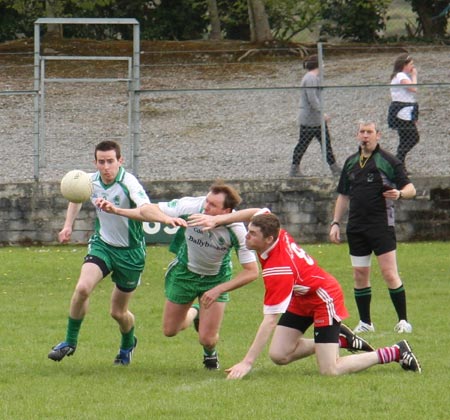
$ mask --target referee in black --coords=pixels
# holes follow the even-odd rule
[[[381,135],[375,122],[368,121],[359,123],[357,138],[359,145],[358,151],[346,159],[337,188],[338,195],[330,231],[330,240],[335,243],[340,243],[340,223],[348,209],[348,221],[346,231],[354,278],[354,294],[360,320],[354,331],[356,333],[376,331],[370,313],[371,295],[370,271],[372,252],[376,255],[384,279],[387,285],[391,299],[398,317],[394,330],[399,333],[412,333],[412,326],[408,321],[405,288],[397,269],[394,201],[404,199],[413,199],[417,192],[407,175],[402,162],[393,155],[382,149],[378,143]]]

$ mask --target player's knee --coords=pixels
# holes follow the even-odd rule
[[[401,280],[399,276],[397,271],[394,269],[389,268],[387,269],[381,269],[381,273],[385,281],[390,285],[396,286],[397,285],[401,285]]]
[[[277,364],[278,365],[285,365],[289,363],[290,361],[286,354],[274,350],[270,350],[269,352],[269,356],[273,363]]]
[[[177,335],[177,332],[172,330],[167,330],[163,329],[163,333],[165,337],[173,337]]]
[[[203,347],[210,348],[214,348],[216,345],[218,341],[218,335],[213,336],[207,335],[199,335],[199,342]]]
[[[78,284],[76,287],[74,294],[74,298],[78,301],[80,302],[80,301],[84,302],[85,301],[89,298],[91,291],[91,289],[87,287],[82,284]]]
[[[118,322],[119,322],[125,319],[126,315],[126,312],[120,311],[116,309],[111,309],[110,312],[110,316],[115,320]]]
[[[179,331],[180,330],[172,326],[167,325],[163,325],[163,332],[164,336],[168,337],[172,337],[176,336]]]

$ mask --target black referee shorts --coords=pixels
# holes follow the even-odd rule
[[[370,228],[364,231],[358,232],[347,232],[347,240],[348,242],[350,255],[355,256],[365,256],[369,255],[373,252],[377,256],[384,254],[391,251],[396,250],[396,239],[395,228],[392,226],[381,228]]]

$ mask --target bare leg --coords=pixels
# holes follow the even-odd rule
[[[89,303],[89,297],[97,285],[102,279],[103,275],[100,269],[96,264],[90,263],[84,263],[81,269],[80,276],[71,299],[70,310],[69,314],[72,319],[82,319],[87,314]]]
[[[378,357],[376,352],[371,352],[355,354],[343,357],[339,357],[338,350],[338,343],[316,343],[315,345],[316,357],[320,373],[324,375],[333,376],[357,372],[364,370],[379,363]]]
[[[163,322],[163,332],[165,336],[170,337],[177,335],[181,331],[187,328],[192,322],[195,316],[194,309],[190,310],[192,303],[182,304],[177,304],[166,300],[164,309]]]
[[[129,302],[134,293],[135,292],[124,293],[126,292],[120,291],[116,286],[112,292],[111,307],[111,316],[118,322],[120,329],[121,333],[126,333],[130,331],[134,325],[135,319],[134,315],[130,312],[128,308]]]
[[[307,357],[314,354],[315,344],[312,339],[306,339],[300,331],[292,328],[278,325],[275,329],[269,351],[269,355],[273,362],[280,365],[284,365],[299,359]]]

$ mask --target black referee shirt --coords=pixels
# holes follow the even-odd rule
[[[400,190],[410,182],[403,165],[395,156],[380,148],[379,143],[369,159],[364,162],[360,162],[361,150],[346,159],[336,192],[350,197],[349,214],[347,232],[360,232],[370,228],[383,228],[395,225],[395,218],[393,200],[388,200],[383,197],[382,193],[387,189],[395,188]]]

